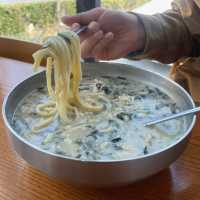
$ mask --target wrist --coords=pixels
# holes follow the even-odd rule
[[[140,54],[144,51],[145,47],[146,40],[146,36],[144,26],[140,19],[137,15],[137,14],[129,12],[131,13],[129,13],[133,19],[133,25],[134,29],[132,34],[132,38],[134,38],[133,42],[131,43],[133,44],[129,54],[127,55],[131,55],[134,56]]]
[[[143,51],[145,47],[146,36],[144,26],[140,19],[137,15],[135,15],[137,19],[137,26],[135,27],[138,27],[138,32],[137,37],[138,35],[137,40],[137,49],[135,50],[139,51]]]

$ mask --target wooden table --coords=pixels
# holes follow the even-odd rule
[[[96,189],[81,189],[66,184],[49,177],[43,173],[32,167],[18,156],[12,149],[6,133],[6,129],[4,125],[1,116],[0,121],[0,200],[170,200],[200,200],[200,119],[198,116],[198,120],[194,129],[187,149],[181,157],[167,169],[152,177],[141,182],[136,183],[128,187],[122,188],[102,190]],[[11,59],[7,59],[0,57],[0,100],[2,104],[3,98],[14,85],[28,76],[32,73],[31,65]]]

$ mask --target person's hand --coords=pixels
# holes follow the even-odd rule
[[[123,12],[100,8],[95,8],[95,9],[85,12],[79,14],[75,16],[64,16],[62,19],[63,23],[69,26],[72,26],[72,29],[81,25],[88,25],[88,30],[80,35],[81,43],[81,47],[82,57],[85,58],[92,57],[98,59],[105,59],[103,60],[115,59],[127,56],[130,52],[144,49],[145,35],[143,26],[140,22],[136,15]]]

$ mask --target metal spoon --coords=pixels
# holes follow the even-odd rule
[[[72,31],[74,31],[78,36],[81,32],[82,33],[88,29],[88,26],[86,25],[82,26],[80,26],[80,27]]]
[[[188,115],[193,114],[200,112],[200,107],[196,107],[196,108],[191,109],[175,114],[169,115],[171,116],[164,117],[160,119],[153,120],[145,123],[144,126],[150,126],[154,125],[167,121],[181,117]]]
[[[78,36],[79,35],[83,32],[87,30],[88,27],[86,26],[80,26],[80,27],[74,30],[71,31],[75,32]],[[57,34],[62,37],[67,43],[70,43],[69,37],[68,39],[64,34],[61,33],[63,32]]]
[[[78,35],[79,35],[85,31],[87,30],[88,26],[87,25],[81,26],[80,27],[72,31],[74,32]],[[60,33],[57,34],[62,37],[67,43],[70,43],[70,41],[64,34]],[[42,46],[42,49],[45,48],[49,47],[48,46],[48,44],[46,44]]]

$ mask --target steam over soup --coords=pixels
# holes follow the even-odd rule
[[[115,160],[132,158],[154,152],[166,147],[179,138],[185,129],[185,118],[173,120],[151,127],[144,127],[144,122],[163,116],[178,112],[179,108],[171,98],[157,88],[137,81],[128,80],[124,77],[103,77],[99,78],[85,77],[82,81],[79,88],[80,97],[89,104],[95,106],[103,106],[102,112],[85,112],[81,111],[77,117],[71,116],[68,121],[63,121],[58,114],[47,127],[35,131],[33,127],[45,120],[42,116],[38,115],[36,105],[42,104],[51,100],[45,87],[38,88],[30,93],[21,101],[17,107],[12,121],[14,129],[24,138],[32,144],[40,148],[53,153],[83,160]]]

